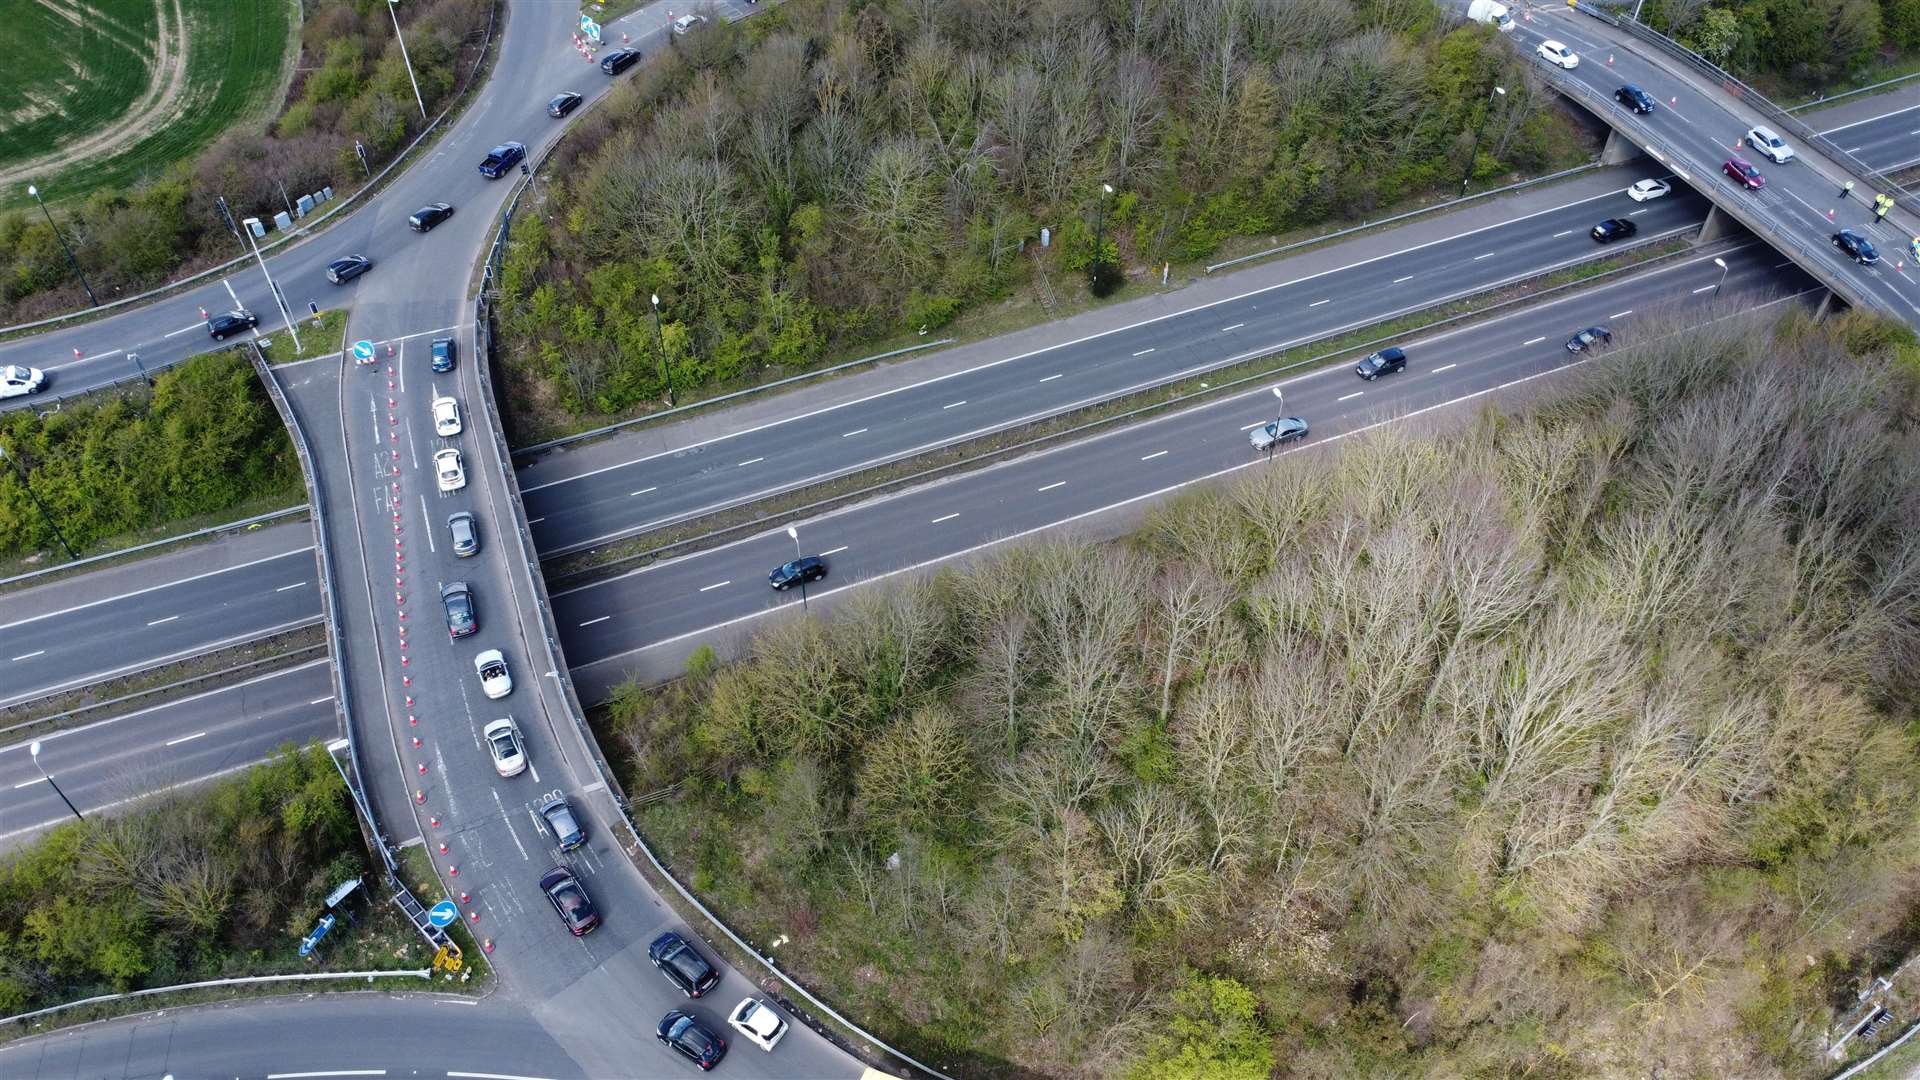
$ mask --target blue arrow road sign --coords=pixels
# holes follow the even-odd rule
[[[375,346],[370,340],[361,340],[353,343],[352,352],[357,362],[364,363],[372,362],[375,355]]]
[[[444,928],[458,919],[458,911],[453,901],[442,901],[433,906],[427,913],[429,921],[435,927]]]

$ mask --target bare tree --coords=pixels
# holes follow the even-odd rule
[[[1171,712],[1174,683],[1185,668],[1198,658],[1198,648],[1236,599],[1227,584],[1207,573],[1176,566],[1162,573],[1156,588],[1151,638],[1160,669],[1159,720],[1165,725]]]
[[[1137,904],[1179,922],[1193,913],[1195,900],[1205,884],[1206,874],[1194,859],[1200,831],[1196,820],[1174,791],[1162,785],[1142,783],[1129,788],[1116,803],[1102,809],[1096,817],[1116,866],[1118,884]]]

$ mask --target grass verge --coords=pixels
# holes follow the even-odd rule
[[[877,486],[923,481],[935,473],[986,465],[998,454],[1031,448],[1036,441],[1077,433],[1089,425],[1129,417],[1143,409],[1189,405],[1196,395],[1219,391],[1227,384],[1256,375],[1314,370],[1348,361],[1346,353],[1360,346],[1475,314],[1491,305],[1512,302],[1611,272],[1644,266],[1691,248],[1688,239],[1677,238],[1645,245],[1437,306],[1163,385],[930,451],[907,459],[814,484],[574,554],[542,560],[550,589],[570,588],[665,557],[680,555],[718,534],[757,526],[806,508],[816,513],[824,503],[868,497]]]
[[[0,710],[0,745],[20,742],[56,731],[173,701],[223,685],[239,678],[253,678],[325,656],[325,630],[317,617],[312,625],[108,680]]]
[[[323,310],[318,317],[299,319],[300,347],[296,349],[291,335],[286,333],[285,327],[261,335],[259,343],[262,352],[269,364],[284,364],[338,354],[347,322],[347,312],[342,309]]]
[[[462,967],[458,973],[442,971],[435,974],[435,988],[466,993],[480,993],[490,988],[492,974],[490,962],[483,946],[484,938],[477,940],[465,919],[447,927],[447,933],[462,952]],[[402,848],[399,858],[399,877],[419,902],[429,907],[442,900],[451,900],[424,845]],[[403,919],[415,941],[424,943],[412,926]],[[398,913],[398,908],[389,902],[388,906]]]

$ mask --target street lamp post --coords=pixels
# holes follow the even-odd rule
[[[6,450],[5,446],[0,446],[0,457],[6,458],[12,465],[24,488],[48,527],[53,533],[70,561],[77,560],[77,555],[68,543],[50,513],[34,490],[27,474],[16,458]]]
[[[794,540],[796,552],[796,559],[803,558],[796,526],[788,526],[787,533]],[[803,574],[800,581],[801,592],[803,603],[803,612],[807,611],[807,603],[806,580]]]
[[[1461,192],[1463,198],[1467,193],[1476,160],[1481,138],[1497,97],[1504,96],[1506,92],[1502,86],[1494,85],[1490,93],[1487,106],[1476,129],[1472,152],[1470,153],[1462,183]]]
[[[1108,198],[1114,194],[1114,189],[1110,184],[1102,183],[1103,193],[1099,201],[1096,220],[1095,250],[1089,280],[1097,286],[1104,263],[1104,218]]]
[[[1727,263],[1721,258],[1716,257],[1713,262],[1722,269],[1722,274],[1714,288],[1713,298],[1717,299],[1721,286],[1723,285],[1728,273],[1729,268]]]
[[[1283,391],[1279,386],[1271,387],[1271,392],[1276,399],[1276,418],[1274,430],[1268,448],[1270,463],[1273,458],[1279,439],[1281,424],[1284,419],[1284,402]]]
[[[664,346],[664,339],[660,321],[659,310],[660,301],[657,293],[650,296],[653,316],[656,332],[656,341],[666,386],[669,407],[676,405],[675,395],[670,366]]]
[[[247,240],[267,282],[277,308],[282,315],[294,343],[296,353],[301,352],[302,348],[292,316],[286,306],[281,292],[273,280],[257,244],[254,228],[258,223],[258,218],[248,218],[243,224]]]
[[[147,386],[150,387],[154,386],[153,380],[146,371],[138,353],[131,352],[127,354],[129,358],[135,366],[140,376]]]
[[[397,8],[398,0],[388,0],[389,11],[392,17],[403,58],[422,118],[426,119],[427,115],[414,72],[411,65],[397,16]]]
[[[87,294],[92,305],[98,307],[99,302],[61,231],[50,215],[35,185],[29,184],[28,189],[30,195],[34,197],[49,225],[53,231],[69,263]]]
[[[40,763],[39,759],[42,743],[36,740],[30,743],[30,754],[37,768],[41,772],[43,777],[60,797],[70,811],[74,813],[76,819],[84,820],[83,816],[59,787],[52,777]]]
[[[364,145],[361,141],[356,140],[355,145],[356,154],[363,167],[363,172],[370,181],[371,175],[370,165]]]

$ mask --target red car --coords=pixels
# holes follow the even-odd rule
[[[1752,164],[1739,157],[1731,157],[1723,163],[1723,172],[1730,178],[1748,190],[1758,190],[1766,185],[1766,180]]]

